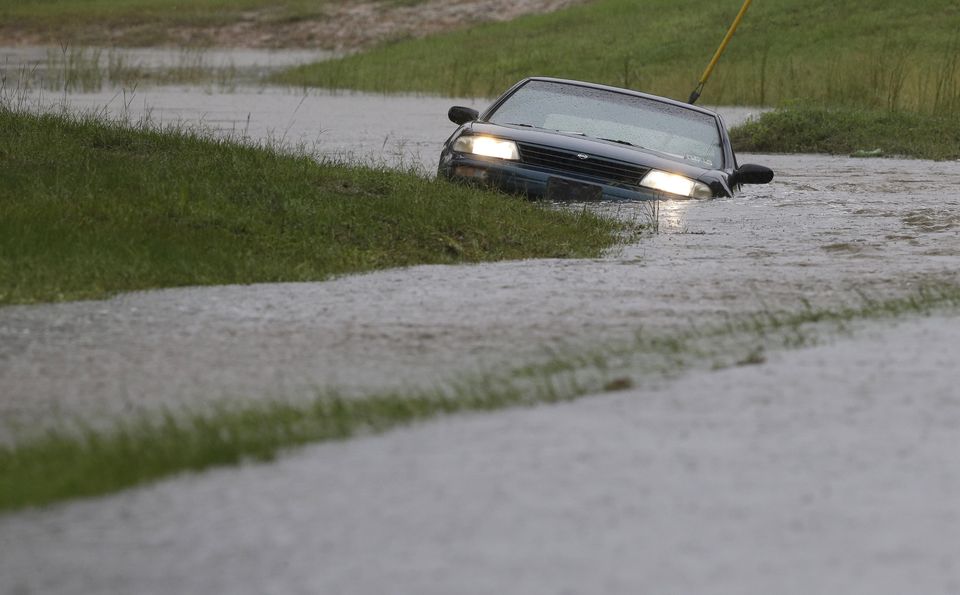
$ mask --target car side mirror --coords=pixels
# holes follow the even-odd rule
[[[479,112],[476,110],[471,108],[460,106],[453,106],[448,111],[448,118],[454,123],[460,125],[476,120],[479,116]]]
[[[752,164],[744,164],[737,169],[733,175],[732,185],[749,184],[766,184],[772,181],[775,173],[769,168],[764,166]]]

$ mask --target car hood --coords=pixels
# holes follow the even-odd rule
[[[677,173],[712,185],[715,181],[721,181],[726,186],[727,173],[717,170],[706,169],[662,154],[640,148],[583,136],[541,129],[476,121],[463,126],[465,132],[476,134],[484,134],[521,142],[548,146],[636,164],[651,168]]]

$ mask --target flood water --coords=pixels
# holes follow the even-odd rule
[[[333,52],[317,50],[290,50],[159,48],[117,48],[20,46],[16,47],[0,47],[0,78],[5,79],[8,86],[26,85],[37,86],[56,91],[63,88],[66,72],[74,79],[89,79],[80,87],[97,89],[110,87],[110,78],[120,76],[124,73],[135,73],[148,77],[175,70],[188,71],[199,77],[206,75],[209,80],[223,86],[255,82],[264,76],[279,69],[332,58]]]
[[[544,356],[547,347],[606,345],[628,339],[640,329],[663,331],[708,325],[751,313],[860,303],[861,298],[903,295],[932,280],[957,281],[960,259],[960,162],[793,155],[740,155],[740,161],[767,164],[777,172],[773,184],[748,188],[735,198],[704,201],[664,201],[656,215],[659,233],[646,233],[600,260],[534,260],[466,266],[426,266],[345,277],[331,282],[177,289],[127,294],[105,301],[0,308],[0,417],[22,428],[44,420],[117,414],[208,399],[311,396],[318,388],[341,387],[353,395],[386,388],[429,385],[441,379]],[[147,114],[153,123],[198,126],[248,140],[304,147],[323,156],[433,171],[441,144],[456,127],[445,118],[450,104],[484,108],[486,100],[323,92],[254,87],[222,93],[187,86],[59,95],[34,91],[21,100],[48,107],[65,102],[71,111],[99,110],[135,121]],[[608,214],[645,224],[653,217],[649,203],[595,206]],[[753,110],[724,110],[730,122],[741,121]]]

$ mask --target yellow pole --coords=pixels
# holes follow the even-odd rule
[[[728,44],[743,18],[752,1],[753,0],[745,0],[735,19],[699,80],[698,85],[689,98],[688,103],[693,104],[698,99],[703,88]]]

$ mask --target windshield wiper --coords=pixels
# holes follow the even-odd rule
[[[623,140],[618,139],[602,138],[598,139],[601,140],[626,145],[641,148],[645,148],[636,144]]]
[[[531,124],[517,123],[505,123],[505,125],[510,125],[514,126],[527,127],[533,128],[536,126],[531,125]]]

